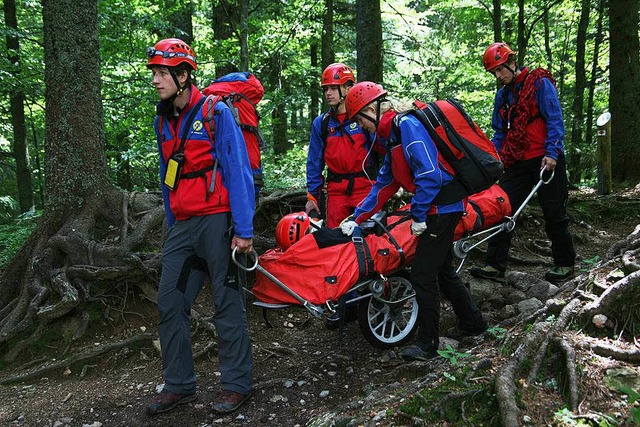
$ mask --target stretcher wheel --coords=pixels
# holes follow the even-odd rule
[[[410,340],[416,328],[418,312],[418,305],[411,283],[403,277],[394,276],[389,278],[381,295],[368,298],[360,301],[358,308],[358,320],[360,328],[366,340],[376,347],[384,349],[402,345]]]

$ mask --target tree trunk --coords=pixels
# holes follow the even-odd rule
[[[231,39],[236,36],[236,29],[240,24],[240,8],[232,1],[224,0],[212,1],[212,27],[214,39],[220,41]],[[216,63],[215,75],[218,77],[239,70],[238,65],[230,61],[225,63],[220,64]],[[235,57],[234,52],[230,52],[229,58]]]
[[[275,154],[283,154],[291,147],[287,137],[287,118],[286,105],[284,101],[284,91],[282,79],[282,68],[279,53],[272,58],[272,75],[274,76],[271,87],[275,89],[274,103],[275,103],[272,113],[272,126],[273,148]]]
[[[24,93],[19,84],[12,92],[10,96],[10,107],[12,120],[13,138],[12,150],[16,165],[16,174],[19,208],[21,213],[31,210],[34,206],[34,200],[31,171],[28,152],[24,108]],[[15,0],[4,0],[4,16],[7,27],[14,31],[7,33],[6,40],[8,61],[11,66],[10,73],[16,82],[20,82],[20,50],[19,41],[17,37],[18,29]]]
[[[588,94],[585,143],[587,147],[591,147],[593,142],[593,118],[595,114],[594,107],[594,97],[596,84],[599,73],[598,60],[599,60],[600,46],[604,38],[603,29],[604,4],[606,0],[599,0],[597,11],[598,15],[596,27],[593,56]]]
[[[249,71],[249,59],[248,36],[248,25],[247,23],[249,11],[249,0],[240,0],[240,32],[239,36],[240,50],[240,69],[244,71]]]
[[[334,34],[333,27],[333,12],[334,8],[333,4],[333,0],[325,0],[325,8],[323,18],[322,41],[321,51],[322,63],[322,70],[335,61],[335,55],[333,38]]]
[[[169,33],[162,37],[178,37],[189,45],[193,44],[192,5],[191,0],[167,0],[165,4],[165,10],[169,11],[168,18],[172,28]]]
[[[493,12],[491,16],[492,18],[493,29],[494,37],[494,42],[498,42],[502,41],[502,21],[501,0],[493,0]]]
[[[359,81],[371,81],[379,83],[383,83],[383,50],[382,27],[380,0],[356,0],[356,38],[357,60],[357,75]]]
[[[518,65],[524,64],[524,60],[526,52],[527,42],[526,34],[525,15],[525,4],[524,0],[518,0],[518,19],[517,42],[517,59]]]
[[[46,89],[45,136],[45,173],[47,178],[45,184],[46,203],[45,207],[49,212],[60,211],[65,214],[71,214],[82,207],[86,196],[103,191],[107,184],[107,171],[104,147],[101,95],[101,82],[97,25],[97,12],[92,13],[97,6],[94,0],[47,0],[43,5],[45,52],[45,85]]]
[[[609,4],[610,40],[610,110],[612,117],[612,161],[613,179],[619,182],[630,180],[632,185],[640,180],[640,145],[637,140],[640,133],[640,109],[636,108],[640,103],[640,73],[638,27],[638,0],[611,0]]]
[[[578,184],[581,178],[580,173],[581,168],[582,137],[582,133],[584,114],[583,115],[584,103],[584,92],[586,87],[585,64],[585,51],[589,19],[589,15],[591,4],[591,0],[582,0],[581,5],[581,14],[579,22],[576,43],[576,55],[575,70],[576,76],[572,109],[572,119],[571,144],[568,148],[569,179],[572,184]]]
[[[553,56],[551,48],[550,38],[549,15],[548,9],[546,10],[543,17],[544,27],[544,34],[545,50],[547,61],[547,69],[551,71],[553,64]]]
[[[319,115],[320,95],[319,90],[320,78],[318,77],[317,79],[313,79],[309,90],[310,104],[310,108],[309,127],[315,118]],[[312,69],[317,75],[318,65],[318,44],[314,41],[310,47],[310,64]]]

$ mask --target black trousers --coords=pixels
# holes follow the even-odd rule
[[[458,318],[458,326],[463,329],[470,330],[476,329],[478,325],[484,321],[480,311],[474,303],[468,290],[455,270],[452,262],[453,258],[452,247],[455,227],[462,215],[461,212],[428,216],[427,221],[427,228],[419,238],[411,274],[411,282],[416,292],[419,309],[418,318],[418,333],[417,344],[425,350],[436,350],[439,344],[440,292],[451,302],[455,313]]]
[[[554,266],[574,266],[576,255],[571,235],[569,231],[569,219],[566,209],[568,197],[568,188],[565,159],[562,155],[558,158],[553,179],[547,184],[543,184],[537,191],[538,198],[545,220],[545,232],[551,243]],[[538,157],[530,160],[516,162],[506,170],[499,184],[507,193],[514,213],[520,207],[540,178],[540,168],[542,157]],[[486,264],[502,271],[506,271],[508,260],[508,254],[513,233],[500,233],[490,240],[487,249]]]

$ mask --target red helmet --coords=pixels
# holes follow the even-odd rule
[[[354,85],[346,96],[345,105],[347,118],[351,119],[366,106],[373,101],[383,98],[387,95],[387,91],[380,85],[369,81],[363,81],[365,82],[360,82]]]
[[[307,232],[309,228],[310,222],[308,215],[304,212],[298,212],[285,215],[278,223],[275,232],[277,246],[284,250],[285,250],[302,238]]]
[[[483,57],[483,64],[486,70],[486,71],[490,71],[496,67],[503,64],[508,60],[510,55],[514,55],[515,53],[506,43],[498,42],[490,45],[485,51]]]
[[[353,72],[351,68],[342,63],[333,63],[326,67],[323,72],[321,82],[321,86],[338,85],[342,85],[351,82],[355,83],[355,77]]]
[[[182,40],[176,38],[162,39],[153,47],[148,47],[147,52],[148,60],[147,69],[154,65],[157,65],[169,67],[174,67],[184,62],[190,65],[193,70],[197,70],[196,56],[191,47]]]

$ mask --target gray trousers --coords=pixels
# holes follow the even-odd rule
[[[163,249],[162,268],[157,301],[160,317],[158,327],[162,353],[165,390],[186,394],[195,393],[196,379],[193,360],[190,327],[190,312],[192,304],[202,288],[207,273],[211,281],[215,315],[213,319],[217,334],[219,370],[221,374],[221,382],[224,389],[246,394],[252,389],[253,366],[250,340],[248,330],[243,291],[238,282],[235,268],[230,268],[229,214],[223,213],[190,218],[183,221],[176,221],[170,229]]]

